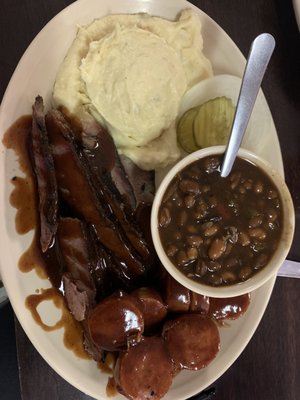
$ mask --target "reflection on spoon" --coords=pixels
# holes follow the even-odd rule
[[[229,175],[237,153],[246,130],[247,125],[257,96],[264,74],[275,46],[275,41],[272,35],[264,33],[257,37],[252,43],[249,54],[242,82],[234,119],[229,140],[227,146],[223,162],[221,168],[221,176],[225,177]]]

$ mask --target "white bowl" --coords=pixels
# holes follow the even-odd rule
[[[210,286],[193,280],[189,278],[177,269],[166,254],[161,242],[158,227],[158,212],[165,192],[168,186],[176,174],[185,167],[197,160],[212,155],[222,154],[225,150],[225,146],[213,146],[208,148],[202,149],[190,154],[177,163],[168,173],[162,181],[156,193],[152,209],[151,220],[151,229],[153,241],[156,251],[162,263],[168,272],[179,282],[186,287],[195,292],[212,297],[217,297],[221,298],[232,297],[248,293],[258,288],[275,275],[286,257],[290,248],[293,238],[295,221],[294,208],[290,193],[280,173],[276,170],[267,162],[255,154],[245,149],[239,149],[238,156],[252,162],[263,170],[270,178],[277,188],[281,199],[283,210],[283,221],[282,234],[277,248],[267,265],[247,280],[242,282],[225,286]]]

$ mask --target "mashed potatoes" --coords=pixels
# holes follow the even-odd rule
[[[137,28],[124,29],[118,26],[113,32],[100,40],[92,42],[87,57],[83,59],[80,67],[82,79],[85,83],[87,93],[93,105],[109,125],[117,146],[125,147],[141,146],[156,138],[160,135],[162,129],[167,128],[176,117],[180,100],[187,88],[186,78],[183,67],[175,50],[171,47],[160,37],[148,31]]]
[[[105,123],[113,137],[119,151],[128,156],[143,169],[161,168],[175,161],[180,155],[176,140],[174,125],[182,96],[194,84],[212,74],[211,65],[202,52],[203,45],[199,17],[191,10],[184,10],[176,21],[170,21],[145,14],[127,15],[110,15],[79,29],[78,33],[58,73],[54,88],[53,96],[56,107],[62,105],[68,108],[71,113],[82,115],[83,110],[90,113],[102,123]]]

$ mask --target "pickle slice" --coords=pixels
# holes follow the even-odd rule
[[[197,113],[194,117],[193,131],[194,133],[194,140],[197,146],[201,148],[217,145],[227,144],[233,121],[235,111],[235,107],[230,99],[226,97],[217,97],[217,98],[210,100],[198,107]]]
[[[198,108],[192,108],[185,112],[179,121],[177,127],[177,138],[178,142],[182,149],[188,153],[193,152],[199,149],[195,141],[194,136],[194,119],[198,111]]]

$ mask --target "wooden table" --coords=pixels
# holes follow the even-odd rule
[[[263,89],[270,107],[278,133],[284,161],[286,180],[294,200],[296,215],[296,230],[294,242],[289,255],[290,259],[300,261],[300,89],[300,36],[294,14],[291,0],[192,0],[198,6],[215,20],[232,38],[246,57],[251,42],[256,35],[264,31],[273,34],[277,43],[276,49],[264,80]],[[300,398],[300,320],[299,316],[300,294],[300,279],[278,278],[266,312],[254,336],[240,357],[215,384],[216,390],[215,400],[295,400]],[[57,13],[72,2],[71,0],[1,0],[0,29],[1,62],[0,67],[0,98],[21,55],[39,30]],[[22,400],[88,399],[88,397],[66,383],[46,364],[33,347],[16,320],[16,338],[18,354],[19,372]]]

